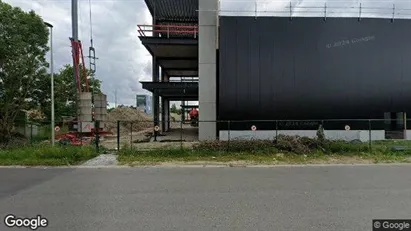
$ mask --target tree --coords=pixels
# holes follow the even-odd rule
[[[32,95],[35,89],[37,82],[42,80],[47,74],[47,64],[45,57],[48,50],[48,40],[49,32],[42,19],[34,11],[26,12],[17,7],[12,7],[11,5],[4,3],[0,0],[0,141],[6,141],[11,137],[11,133],[16,116],[23,110],[28,109],[30,103],[33,99]]]
[[[74,70],[73,66],[69,65],[65,65],[59,72],[54,75],[54,83],[55,117],[56,121],[61,121],[63,116],[76,116],[77,109],[76,99],[77,101],[77,88],[75,84],[74,75]],[[50,81],[51,76],[49,74],[46,78],[42,79],[34,94],[35,94],[38,101],[37,103],[41,108],[46,117],[47,121],[51,119],[51,86]],[[101,81],[95,78],[91,78],[93,79],[89,79],[90,91],[94,91],[94,93],[101,93]],[[92,75],[90,71],[86,70],[88,75]]]
[[[175,104],[172,104],[170,111],[172,113],[174,113],[180,115],[181,114],[181,110],[178,110]]]

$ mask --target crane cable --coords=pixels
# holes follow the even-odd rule
[[[91,0],[89,0],[89,12],[90,28],[90,41],[91,45],[89,46],[93,47],[93,32],[92,17],[92,7]]]
[[[95,76],[94,75],[96,71],[96,60],[98,59],[95,55],[95,49],[93,43],[93,33],[92,14],[92,7],[91,0],[89,0],[89,11],[90,35],[90,39],[89,56],[88,54],[89,62],[89,67],[91,72],[91,76]]]

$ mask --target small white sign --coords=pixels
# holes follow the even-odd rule
[[[350,130],[350,126],[348,125],[346,125],[345,128],[345,130],[348,130],[346,131]]]
[[[159,131],[160,127],[159,129],[159,126],[155,126],[154,129],[155,131]]]
[[[251,130],[254,131],[258,130],[257,129],[257,128],[254,124],[252,127],[251,125]]]
[[[61,127],[57,126],[53,129],[57,132],[61,131],[60,130],[60,128]]]

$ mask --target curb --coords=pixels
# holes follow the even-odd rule
[[[411,167],[411,163],[392,163],[370,164],[299,164],[277,165],[237,165],[227,163],[229,164],[183,164],[151,165],[137,165],[133,166],[125,165],[107,165],[85,166],[80,165],[76,166],[0,166],[0,169],[25,169],[29,168],[38,169],[104,169],[122,169],[145,168],[273,168],[296,167],[358,167],[367,167],[396,166],[407,166]]]

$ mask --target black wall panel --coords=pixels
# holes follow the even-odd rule
[[[360,21],[356,18],[317,18],[300,18],[272,17],[220,17],[219,82],[218,101],[219,120],[265,120],[354,119],[383,118],[385,112],[408,112],[411,116],[411,20],[399,19],[392,22],[388,19],[375,19],[365,18]]]

